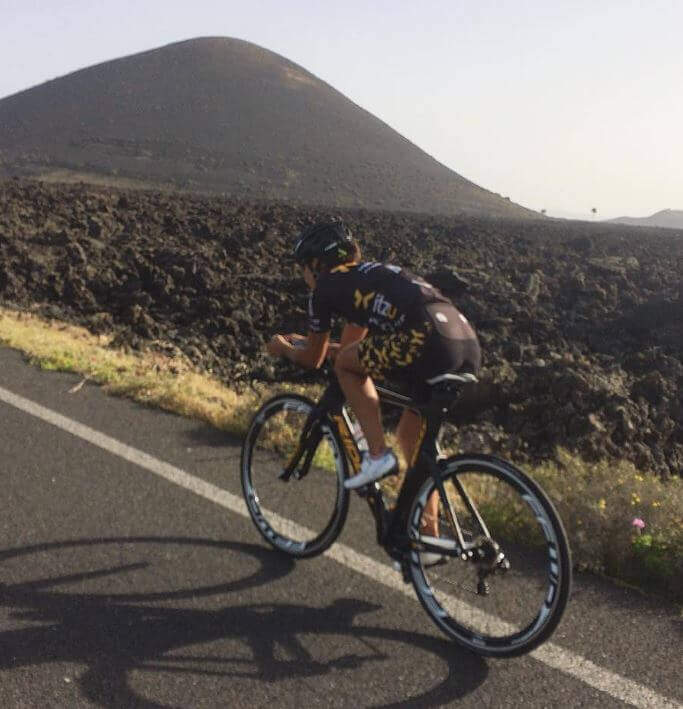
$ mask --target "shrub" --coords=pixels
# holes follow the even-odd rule
[[[656,476],[641,474],[632,463],[624,461],[588,463],[560,448],[557,452],[557,462],[547,462],[532,469],[531,474],[546,490],[553,500],[569,534],[576,568],[600,572],[631,583],[663,592],[680,600],[683,592],[683,486],[679,477],[665,481]]]

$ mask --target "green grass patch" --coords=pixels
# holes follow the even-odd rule
[[[661,592],[679,601],[683,600],[683,485],[680,479],[664,481],[626,462],[608,462],[588,463],[564,450],[558,450],[556,460],[526,467],[527,472],[547,491],[556,506],[570,537],[575,564],[578,568],[599,572],[646,589]],[[56,321],[47,321],[35,315],[0,308],[0,343],[24,352],[31,362],[46,370],[73,372],[102,385],[108,392],[198,420],[237,435],[244,433],[255,410],[264,400],[278,392],[293,391],[316,398],[322,389],[318,386],[261,386],[243,393],[236,392],[208,374],[198,371],[184,355],[168,356],[152,351],[130,353],[110,346],[111,338]],[[513,536],[524,536],[524,525],[499,501],[488,512],[493,522],[505,525]],[[296,437],[295,432],[279,431],[280,442],[293,447]],[[331,450],[314,460],[317,466],[332,467]]]

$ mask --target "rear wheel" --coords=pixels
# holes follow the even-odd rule
[[[347,474],[347,463],[336,428],[325,418],[319,423],[320,437],[309,471],[299,479],[295,473],[287,481],[279,477],[296,451],[304,425],[314,406],[312,400],[293,394],[285,394],[272,398],[262,406],[252,420],[242,447],[241,466],[241,478],[244,496],[252,519],[262,536],[275,548],[295,557],[310,557],[321,553],[333,543],[341,531],[348,512],[349,492],[342,486]]]
[[[453,639],[478,654],[502,657],[526,653],[546,640],[558,625],[568,600],[571,582],[570,550],[563,526],[548,497],[536,483],[512,465],[491,456],[455,456],[442,463],[444,490],[465,539],[465,550],[460,550],[444,501],[438,500],[438,541],[434,542],[433,520],[428,519],[428,502],[437,488],[431,478],[424,483],[414,500],[408,522],[408,535],[412,541],[408,564],[410,575],[420,601],[440,629]],[[434,551],[434,545],[452,550],[440,558]],[[483,527],[466,502],[467,497],[483,521]],[[430,554],[421,550],[425,542],[432,545]],[[453,553],[459,550],[466,558]]]

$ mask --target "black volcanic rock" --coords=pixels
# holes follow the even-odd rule
[[[236,197],[284,199],[309,204],[365,207],[449,214],[482,214],[526,217],[539,216],[477,186],[436,161],[389,127],[301,67],[276,54],[244,41],[225,38],[202,38],[179,43],[93,66],[0,100],[0,174],[83,179],[106,178],[113,184],[126,178],[193,191],[215,191]]]
[[[612,225],[547,221],[531,222],[337,210],[361,239],[366,257],[388,259],[438,281],[478,329],[484,352],[485,375],[474,396],[457,408],[461,444],[478,446],[520,460],[552,456],[558,444],[589,458],[629,458],[644,470],[677,475],[683,470],[683,304],[680,287],[683,256],[683,231],[637,229]],[[115,332],[117,344],[182,350],[200,367],[210,369],[232,386],[245,387],[254,379],[276,382],[302,376],[293,367],[267,358],[262,347],[271,334],[305,329],[306,286],[291,262],[292,238],[306,222],[331,216],[328,210],[149,192],[124,192],[80,186],[62,187],[12,180],[0,184],[0,303],[21,308],[35,307],[46,315],[83,325],[96,332]]]

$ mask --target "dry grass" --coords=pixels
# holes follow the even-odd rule
[[[529,468],[528,472],[544,487],[557,507],[569,534],[575,562],[579,567],[596,571],[648,588],[662,591],[680,600],[683,587],[683,485],[679,479],[664,482],[656,476],[644,474],[628,462],[588,464],[564,451],[558,451],[558,460]],[[47,321],[35,315],[0,308],[0,343],[24,352],[41,369],[74,372],[102,385],[106,391],[205,422],[217,428],[239,435],[245,432],[254,410],[268,397],[284,390],[304,393],[314,398],[320,393],[320,387],[262,386],[244,393],[237,393],[206,373],[198,372],[183,355],[169,356],[153,351],[130,353],[109,347],[111,337],[91,334],[84,329],[55,321]],[[388,492],[394,492],[398,480],[388,482]],[[644,529],[633,526],[634,518],[644,521]],[[288,446],[293,445],[294,438],[288,436]]]
[[[88,380],[101,384],[107,392],[203,421],[215,427],[236,434],[244,433],[255,408],[275,391],[270,388],[262,386],[244,393],[236,393],[213,377],[196,370],[189,360],[182,355],[168,356],[152,350],[138,353],[131,353],[109,347],[111,338],[106,335],[94,335],[82,328],[55,321],[47,321],[33,314],[0,309],[0,343],[25,353],[31,362],[43,369],[78,373]],[[301,391],[301,387],[290,386],[288,390]],[[279,385],[278,392],[287,388]]]

